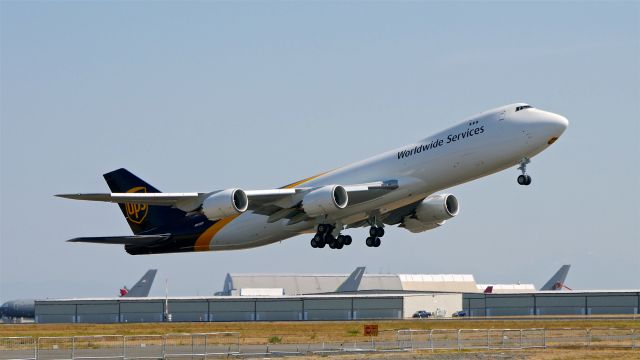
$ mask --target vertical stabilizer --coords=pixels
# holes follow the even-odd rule
[[[176,222],[184,218],[185,214],[183,211],[173,208],[165,206],[151,206],[144,204],[132,204],[120,203],[119,206],[134,234],[137,234],[150,231],[171,223]],[[147,193],[160,193],[160,191],[154,187],[125,169],[122,168],[102,175],[113,193],[134,193],[138,192]]]
[[[350,275],[338,288],[335,292],[357,292],[363,275],[365,271],[365,267],[357,267]]]
[[[566,287],[564,284],[570,268],[570,265],[563,265],[552,277],[540,290],[544,291],[557,290],[561,290]]]
[[[146,271],[145,275],[122,297],[147,297],[149,293],[157,272],[156,268]]]

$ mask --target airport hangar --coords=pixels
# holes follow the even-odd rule
[[[327,274],[228,274],[222,291],[211,297],[56,299],[36,301],[35,314],[37,323],[115,323],[172,321],[177,322],[284,321],[397,319],[410,318],[417,310],[426,310],[439,317],[451,317],[453,313],[462,310],[471,316],[581,315],[619,314],[638,314],[640,307],[640,290],[602,291],[551,291],[537,292],[532,284],[492,285],[501,292],[483,294],[484,285],[477,285],[472,275],[432,275],[416,274],[402,275],[380,274],[362,274],[358,276]]]

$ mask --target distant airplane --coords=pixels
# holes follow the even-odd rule
[[[457,197],[439,191],[495,173],[516,165],[521,172],[517,179],[519,185],[531,185],[531,177],[525,172],[530,159],[554,143],[570,124],[565,117],[520,103],[493,109],[469,118],[461,123],[422,140],[356,163],[301,180],[277,189],[244,191],[237,188],[201,193],[163,193],[126,170],[120,169],[103,175],[112,193],[56,195],[64,198],[118,203],[134,234],[130,236],[80,237],[68,241],[124,245],[126,251],[132,255],[198,251],[246,249],[270,244],[305,233],[316,233],[310,243],[315,248],[331,247],[339,249],[352,243],[352,237],[341,233],[347,228],[370,227],[366,245],[370,247],[380,247],[385,225],[397,225],[415,233],[437,228],[459,213]],[[343,134],[331,129],[315,140],[321,146],[338,141]],[[389,129],[401,128],[399,124],[390,124]]]
[[[561,290],[565,289],[572,290],[565,285],[565,281],[569,271],[571,265],[563,265],[541,288],[540,291]]]
[[[366,268],[364,267],[357,267],[343,283],[337,288],[335,292],[339,293],[344,292],[357,292]]]
[[[539,291],[543,291],[560,290],[564,289],[573,290],[564,285],[564,284],[570,268],[570,265],[563,265],[540,289]],[[484,289],[483,293],[488,294],[493,293],[494,285],[489,285]]]
[[[14,320],[22,318],[35,318],[35,303],[36,299],[19,299],[6,302],[0,306],[0,318],[5,319]],[[157,271],[155,268],[147,271],[143,277],[129,290],[125,286],[120,291],[120,297],[147,297],[154,280]]]

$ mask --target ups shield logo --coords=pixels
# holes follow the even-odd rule
[[[141,224],[147,216],[148,212],[148,204],[134,204],[126,203],[124,204],[128,221],[137,224]],[[127,193],[146,193],[146,187],[135,187],[128,190]]]

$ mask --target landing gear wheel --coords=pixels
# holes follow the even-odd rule
[[[376,233],[375,236],[379,238],[379,237],[383,237],[385,233],[385,232],[384,228],[380,227],[376,227],[378,228],[374,228],[376,229]]]
[[[517,179],[518,184],[521,185],[526,185],[526,176],[524,175],[519,175]]]
[[[374,237],[377,235],[377,231],[376,229],[378,228],[374,227],[371,227],[369,231],[369,235],[372,237]]]
[[[331,234],[326,234],[324,238],[324,241],[329,244],[331,244],[336,242],[336,238]]]
[[[336,242],[335,248],[338,249],[342,249],[344,246],[344,244],[339,242]]]
[[[375,238],[373,237],[368,237],[366,240],[366,244],[369,248],[370,247],[374,246],[375,242]]]
[[[526,186],[530,185],[532,181],[531,176],[527,175],[519,175],[517,179],[518,184]]]
[[[347,235],[345,236],[344,237],[344,245],[349,246],[352,242],[352,237],[348,235]]]
[[[341,245],[345,245],[345,237],[346,236],[340,235],[336,238],[336,242]]]
[[[328,243],[328,244],[331,249],[335,249],[336,248],[335,244],[336,246],[335,242],[332,242]]]
[[[325,224],[319,224],[317,227],[317,231],[320,233],[324,233],[328,230],[328,226]]]
[[[324,241],[320,241],[319,243],[318,241],[318,248],[324,248],[326,244]]]
[[[312,248],[317,248],[318,246],[318,244],[316,240],[314,239],[316,238],[312,239],[310,243]]]
[[[373,246],[375,247],[379,247],[381,244],[381,240],[379,238],[375,238],[375,240]]]

